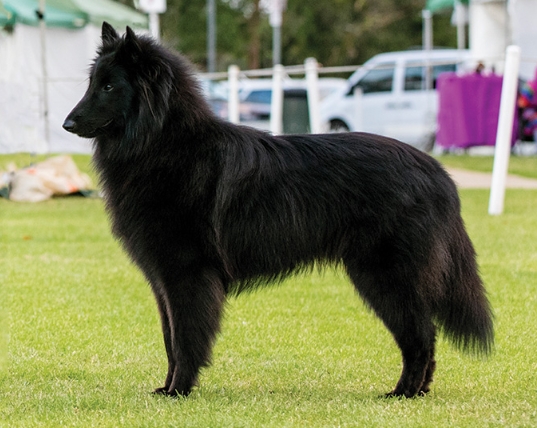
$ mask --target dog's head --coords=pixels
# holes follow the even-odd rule
[[[124,36],[120,37],[111,25],[105,22],[102,27],[101,44],[97,52],[97,56],[90,69],[89,86],[84,96],[67,117],[63,125],[64,129],[85,138],[94,138],[102,136],[113,136],[119,139],[140,140],[145,135],[162,127],[168,107],[173,78],[169,63],[162,56],[162,49],[149,38],[137,36],[128,26]]]

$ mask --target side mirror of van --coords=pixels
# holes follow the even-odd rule
[[[362,87],[358,84],[355,84],[349,88],[346,94],[347,97],[354,96],[359,96],[363,95],[363,91]]]
[[[358,98],[363,96],[363,90],[361,86],[357,85],[353,88],[353,95]]]

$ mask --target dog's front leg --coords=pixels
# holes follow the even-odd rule
[[[159,388],[155,389],[154,393],[159,394],[167,394],[172,381],[174,370],[175,372],[175,360],[173,354],[171,345],[172,341],[171,334],[171,326],[168,314],[165,295],[162,288],[155,287],[152,283],[156,298],[161,320],[163,335],[168,361],[168,372],[164,386]]]
[[[163,320],[163,331],[169,362],[169,367],[165,386],[155,391],[171,396],[180,395],[188,395],[196,383],[200,369],[210,363],[211,349],[220,326],[220,322],[225,298],[225,289],[221,277],[214,269],[204,268],[191,269],[179,279],[164,279],[162,286],[161,316]]]

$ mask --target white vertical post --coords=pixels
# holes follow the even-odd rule
[[[320,96],[318,78],[318,64],[315,58],[307,58],[305,62],[305,68],[307,89],[310,126],[310,132],[314,134],[320,133],[322,129],[321,123],[319,106],[320,102]]]
[[[271,98],[270,127],[271,134],[277,135],[283,133],[283,98],[284,94],[283,89],[284,67],[280,64],[276,64],[273,68],[272,93]]]
[[[151,12],[153,13],[149,13],[149,26],[152,37],[157,41],[160,41],[160,21],[159,14],[155,12]]]
[[[520,63],[520,47],[512,45],[507,47],[506,54],[505,72],[503,78],[496,142],[489,205],[489,215],[499,215],[503,213],[506,181],[510,152],[517,90],[519,63]]]
[[[240,119],[239,110],[239,76],[240,70],[237,65],[230,65],[228,69],[229,92],[228,95],[228,118],[230,122],[235,124],[239,123]]]
[[[166,0],[139,0],[134,2],[137,8],[138,8],[149,15],[149,29],[152,36],[155,40],[160,41],[160,19],[159,14],[165,13],[167,8]]]

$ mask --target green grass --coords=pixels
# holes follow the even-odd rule
[[[329,426],[400,427],[428,427],[537,426],[537,202],[537,190],[507,190],[504,216],[487,216],[488,190],[461,190],[464,217],[477,249],[482,272],[496,315],[496,351],[486,360],[462,355],[440,338],[437,357],[438,366],[432,390],[428,397],[405,400],[378,398],[392,388],[399,377],[401,365],[399,352],[385,328],[360,302],[342,272],[331,271],[292,278],[282,285],[230,300],[222,332],[215,347],[212,366],[203,371],[199,386],[187,400],[152,396],[149,392],[165,379],[166,361],[156,306],[148,286],[112,238],[100,199],[60,198],[37,204],[21,204],[0,200],[0,427],[185,427],[325,427]]]
[[[491,172],[493,168],[493,162],[494,160],[492,156],[480,156],[458,155],[443,155],[436,158],[447,166],[483,172]],[[511,156],[509,162],[509,173],[531,178],[537,178],[537,156]]]

